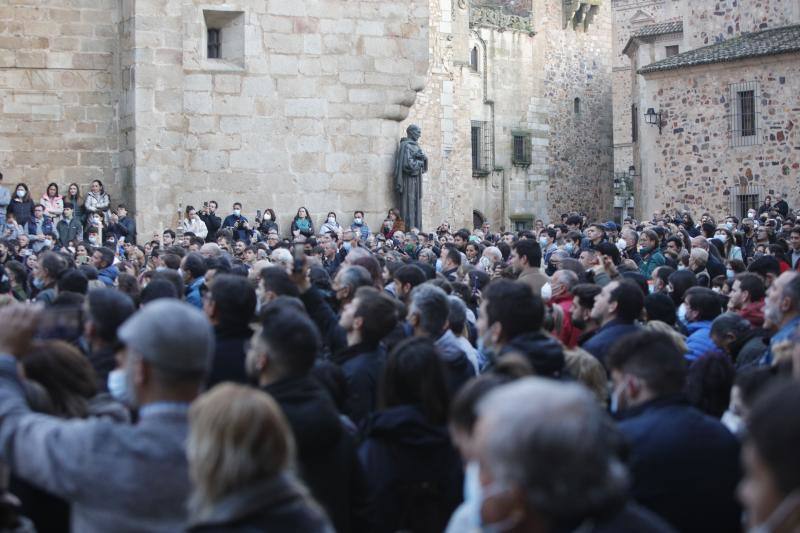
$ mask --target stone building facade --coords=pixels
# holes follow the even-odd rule
[[[133,205],[141,231],[150,232],[172,224],[179,209],[214,198],[226,214],[233,201],[243,201],[245,214],[252,217],[256,209],[275,208],[285,230],[297,207],[304,205],[319,219],[330,209],[348,221],[354,209],[366,210],[368,222],[376,228],[394,201],[391,178],[395,148],[408,123],[419,122],[431,166],[424,183],[425,227],[447,218],[455,225],[469,225],[475,212],[497,226],[551,216],[574,206],[599,215],[610,202],[611,164],[611,5],[607,3],[551,0],[469,2],[465,0],[280,1],[248,0],[20,0],[0,8],[0,165],[8,182],[25,181],[39,195],[49,182],[80,184],[85,192],[91,180],[102,179],[113,198]],[[472,172],[472,122],[491,123],[491,159],[480,173]],[[512,164],[514,133],[523,137],[519,165]],[[469,63],[475,47],[480,57],[476,68]]]
[[[657,210],[688,209],[695,213],[708,211],[718,217],[732,213],[741,216],[750,206],[759,205],[767,194],[784,193],[791,205],[800,206],[800,134],[796,131],[800,116],[800,1],[766,0],[758,3],[618,0],[615,4],[615,45],[619,50],[620,69],[615,71],[614,92],[615,171],[622,173],[633,166],[636,216],[648,217]],[[656,114],[649,120],[644,116],[650,108]]]
[[[608,215],[612,201],[611,35],[611,4],[590,2],[483,0],[432,0],[431,5],[431,62],[427,85],[412,108],[408,121],[420,123],[435,166],[427,177],[426,189],[436,192],[424,198],[427,210],[466,226],[487,220],[496,227],[521,228],[530,226],[535,219],[554,220],[562,212],[581,209],[595,217]],[[472,221],[463,217],[472,212]]]

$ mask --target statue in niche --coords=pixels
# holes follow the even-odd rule
[[[411,124],[406,131],[408,136],[401,139],[396,153],[395,170],[395,191],[400,195],[400,205],[401,213],[405,220],[406,228],[416,227],[421,229],[422,174],[428,171],[428,160],[418,143],[421,133],[419,126]]]

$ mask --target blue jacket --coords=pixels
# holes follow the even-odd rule
[[[243,224],[248,222],[247,218],[243,216],[238,216],[231,214],[225,218],[222,224],[222,228],[232,228],[234,240],[249,241],[250,235],[252,234],[252,230],[244,229]]]
[[[118,276],[119,272],[115,265],[111,265],[103,269],[98,272],[98,279],[104,283],[107,286],[111,287]]]
[[[693,361],[705,354],[709,352],[716,353],[722,353],[710,337],[710,332],[712,321],[697,321],[688,323],[686,327],[689,333],[686,343],[689,350],[685,357],[688,361]]]
[[[619,427],[628,446],[628,461],[632,479],[631,493],[637,502],[655,512],[683,533],[720,532],[737,532],[741,530],[740,521],[741,510],[736,500],[736,487],[740,479],[739,446],[737,439],[717,420],[706,415],[686,403],[680,395],[656,399],[623,412]]]
[[[791,320],[770,338],[769,348],[766,350],[764,355],[759,362],[759,365],[769,365],[772,363],[773,357],[772,349],[776,344],[784,342],[790,339],[795,330],[800,326],[800,316]]]
[[[350,228],[354,233],[359,232],[360,233],[359,237],[361,241],[366,241],[370,234],[370,230],[368,225],[364,222],[360,225],[353,223],[351,224]]]
[[[202,298],[200,293],[200,289],[204,282],[204,277],[197,278],[188,285],[185,290],[185,301],[190,304],[200,309],[204,308],[203,307]]]
[[[598,329],[596,333],[587,341],[581,347],[590,353],[598,359],[605,365],[605,360],[607,353],[613,344],[620,338],[624,336],[640,330],[640,326],[633,323],[626,322],[619,319],[614,319]]]

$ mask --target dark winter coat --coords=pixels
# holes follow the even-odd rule
[[[252,335],[252,331],[247,324],[237,324],[239,325],[223,326],[219,325],[214,328],[216,342],[211,368],[206,381],[206,387],[210,388],[221,382],[228,381],[240,383],[248,383],[245,365],[245,345]]]
[[[638,325],[618,319],[615,319],[600,327],[581,347],[590,353],[598,359],[605,365],[606,356],[612,345],[620,338],[624,336],[635,332],[641,329]]]
[[[298,474],[310,489],[312,495],[326,510],[337,531],[363,532],[371,530],[370,500],[363,471],[357,457],[356,445],[349,433],[344,430],[334,403],[326,391],[312,378],[306,376],[286,379],[263,387],[279,404],[291,427],[297,450]]]
[[[408,530],[417,533],[439,533],[445,529],[450,516],[462,499],[462,467],[459,456],[451,444],[446,426],[431,424],[417,406],[404,405],[394,407],[375,413],[370,421],[365,442],[361,445],[359,456],[365,468],[375,500],[376,516],[381,519],[376,533]]]
[[[736,500],[736,488],[740,478],[739,447],[738,440],[719,421],[704,414],[687,403],[678,395],[653,400],[624,412],[619,427],[629,447],[629,466],[632,478],[632,495],[642,505],[658,514],[683,533],[736,532],[740,530],[741,510]]]
[[[340,365],[347,382],[347,394],[344,411],[357,426],[377,409],[377,389],[386,359],[386,352],[383,346],[365,343],[361,343],[350,347],[335,356],[334,361]]]

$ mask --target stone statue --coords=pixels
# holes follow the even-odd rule
[[[395,172],[395,190],[400,196],[400,203],[401,215],[405,218],[406,227],[409,231],[413,227],[421,228],[422,174],[428,171],[428,160],[418,143],[421,133],[419,126],[411,124],[406,131],[408,136],[401,139],[396,153]]]

